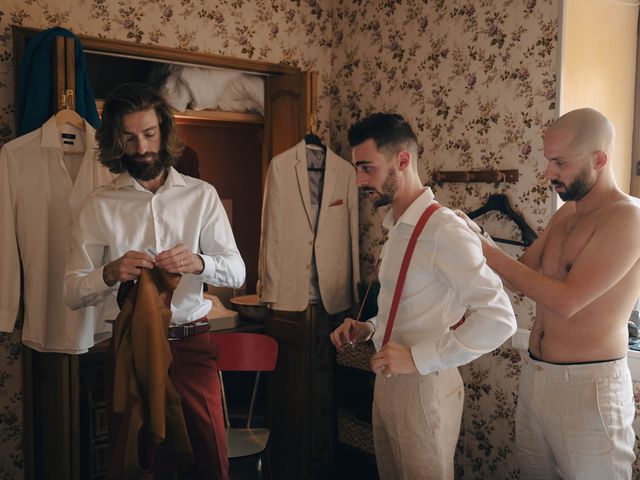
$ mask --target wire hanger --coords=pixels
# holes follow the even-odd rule
[[[512,207],[506,194],[491,194],[488,199],[485,205],[467,214],[472,219],[480,216],[491,211],[497,211],[504,214],[517,225],[521,232],[522,238],[522,242],[507,239],[499,238],[492,236],[491,238],[497,242],[520,246],[530,246],[538,237],[534,230],[527,224],[523,217],[512,208]]]

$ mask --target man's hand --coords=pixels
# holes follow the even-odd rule
[[[155,259],[155,266],[171,273],[192,274],[200,274],[204,269],[204,261],[200,256],[192,252],[183,244],[179,244],[170,249],[160,252]]]
[[[362,322],[349,318],[344,320],[343,324],[336,328],[330,335],[331,341],[338,351],[342,352],[345,346],[366,341],[370,338],[374,330],[372,323],[368,322]]]
[[[468,217],[465,213],[460,210],[454,210],[454,213],[459,217],[464,220],[467,226],[473,233],[477,235],[481,242],[483,253],[491,267],[491,256],[496,254],[494,252],[502,253],[490,236],[484,231],[484,229]]]
[[[482,240],[484,239],[483,231],[481,227],[471,219],[463,212],[457,209],[452,211],[466,223],[468,228],[474,233]]]
[[[131,250],[118,259],[111,262],[105,265],[103,271],[103,279],[106,285],[111,286],[118,282],[122,282],[132,280],[137,280],[140,275],[142,268],[152,269],[154,265],[152,258],[147,254],[143,252]]]
[[[412,356],[410,348],[399,344],[395,342],[389,341],[381,350],[372,356],[370,365],[373,372],[377,374],[384,374],[387,378],[394,374],[408,374],[417,373],[418,371]]]

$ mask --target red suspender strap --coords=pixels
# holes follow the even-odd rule
[[[384,346],[389,340],[395,319],[405,280],[408,269],[415,247],[418,238],[423,229],[430,217],[440,206],[437,202],[429,205],[421,216],[415,227],[406,249],[400,269],[392,303],[387,322],[383,342]]]

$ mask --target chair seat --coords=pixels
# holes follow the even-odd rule
[[[232,428],[227,430],[228,458],[235,458],[249,456],[259,454],[265,449],[269,439],[270,430],[266,428]]]

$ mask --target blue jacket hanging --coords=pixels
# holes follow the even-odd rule
[[[19,122],[17,135],[22,135],[41,127],[54,113],[52,106],[53,84],[52,50],[56,36],[71,37],[75,40],[74,56],[75,60],[75,108],[78,114],[91,124],[94,128],[98,128],[100,121],[96,107],[94,94],[87,73],[83,50],[80,42],[72,32],[60,27],[55,27],[40,32],[29,41],[26,46],[20,68],[18,90],[17,113]]]

